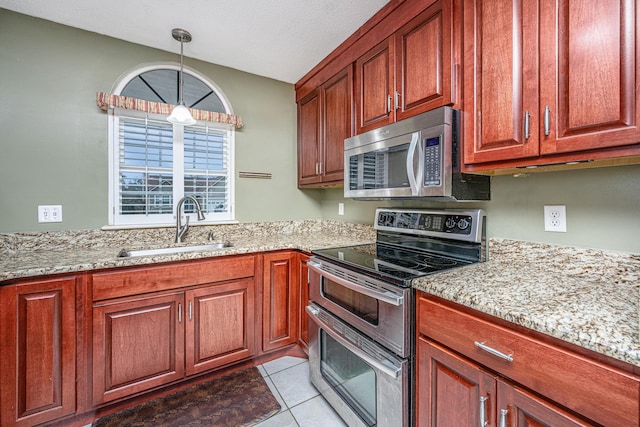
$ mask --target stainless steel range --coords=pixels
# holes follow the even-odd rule
[[[311,381],[349,426],[410,426],[413,422],[415,315],[414,291],[410,283],[415,278],[486,260],[487,256],[485,211],[479,210],[437,210],[377,209],[374,226],[377,231],[376,243],[372,244],[315,250],[309,264],[310,279],[309,332],[309,356]]]

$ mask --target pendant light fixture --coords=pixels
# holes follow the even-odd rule
[[[187,30],[176,28],[172,30],[172,35],[174,39],[180,42],[181,49],[180,52],[180,60],[179,83],[178,87],[179,95],[179,103],[173,110],[171,114],[167,119],[171,123],[179,125],[192,125],[196,123],[196,121],[192,116],[189,110],[184,104],[183,95],[184,80],[183,79],[183,44],[191,42],[192,38],[191,34]]]

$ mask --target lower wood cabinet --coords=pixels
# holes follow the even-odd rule
[[[607,363],[597,358],[574,351],[551,337],[520,328],[506,322],[422,292],[417,292],[417,417],[419,426],[485,425],[479,421],[485,419],[488,426],[570,426],[587,425],[640,426],[640,379],[631,368],[625,370],[617,363]]]
[[[195,374],[250,357],[256,353],[254,336],[255,318],[254,283],[252,278],[192,290],[185,293],[186,301],[185,325],[186,329],[186,375]]]
[[[70,276],[47,280],[41,280],[0,287],[0,426],[30,426],[54,420],[72,414],[76,411],[76,286],[79,282],[78,277]]]
[[[252,356],[255,352],[254,337],[254,281],[250,278],[198,287],[192,290],[150,294],[97,302],[93,308],[93,404],[96,405],[137,393]]]
[[[299,319],[298,323],[299,327],[299,344],[306,350],[308,349],[309,337],[309,331],[308,327],[309,323],[306,307],[309,302],[309,275],[307,263],[308,263],[310,257],[303,253],[298,253],[298,266],[299,272],[298,276],[299,284],[299,294],[300,306],[298,310],[299,315]]]
[[[268,253],[264,255],[263,290],[263,350],[268,351],[296,343],[298,339],[299,301],[299,293],[297,271],[297,252],[293,251]]]
[[[303,310],[308,298],[307,255],[292,250],[255,255],[244,255],[122,268],[45,278],[23,279],[0,284],[0,426],[31,426],[56,422],[78,425],[99,406],[128,398],[200,374],[296,343],[308,334]]]
[[[93,311],[93,404],[96,405],[155,387],[183,378],[185,374],[184,359],[184,334],[181,315],[184,297],[183,293],[174,293],[169,295],[133,297],[113,302],[94,304]]]
[[[445,348],[420,336],[418,340],[418,371],[417,414],[419,426],[498,426],[502,427],[513,426],[561,427],[592,425],[578,419],[554,405],[496,376]]]

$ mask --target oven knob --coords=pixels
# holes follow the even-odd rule
[[[457,222],[454,218],[450,217],[446,220],[445,224],[448,229],[451,229],[455,227],[457,223]]]
[[[464,218],[463,218],[459,220],[457,225],[459,229],[464,230],[469,227],[470,224],[468,220]]]

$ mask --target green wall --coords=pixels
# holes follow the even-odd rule
[[[94,229],[107,224],[107,115],[95,106],[95,92],[109,90],[121,75],[142,63],[179,60],[176,55],[0,9],[0,232]],[[237,113],[244,117],[245,127],[236,133],[236,171],[271,172],[273,180],[236,179],[236,217],[240,222],[320,218],[372,223],[375,206],[436,207],[480,207],[488,211],[488,236],[616,250],[640,253],[640,166],[632,166],[531,174],[526,177],[499,176],[492,178],[492,201],[483,203],[448,204],[429,202],[364,202],[343,199],[342,188],[299,191],[296,186],[296,109],[293,85],[188,58],[185,64],[206,75],[224,91]],[[542,211],[545,204],[563,204],[567,206],[568,233],[544,232]],[[38,204],[62,204],[64,222],[59,224],[37,224]],[[338,216],[338,202],[345,203],[345,216]]]
[[[143,63],[180,61],[177,55],[0,9],[0,232],[96,229],[108,223],[108,177],[107,114],[96,107],[95,99],[96,91],[109,91],[121,75]],[[318,194],[299,192],[296,186],[296,107],[294,85],[187,58],[184,64],[199,71],[215,82],[228,97],[235,113],[243,117],[245,126],[236,133],[236,177],[238,171],[269,172],[274,176],[271,180],[238,178],[236,182],[236,220],[245,221],[317,218],[320,208]],[[43,204],[63,205],[63,223],[37,223],[37,206]]]
[[[521,240],[640,253],[640,165],[625,166],[556,172],[532,173],[527,176],[517,178],[510,175],[492,177],[492,197],[490,202],[475,202],[456,203],[364,201],[344,200],[341,188],[327,191],[322,202],[323,218],[347,218],[354,222],[372,223],[376,206],[391,206],[435,208],[449,207],[456,208],[481,208],[487,211],[488,236]],[[567,233],[544,232],[543,205],[566,205],[567,219]],[[338,216],[338,202],[345,202],[345,216]]]

